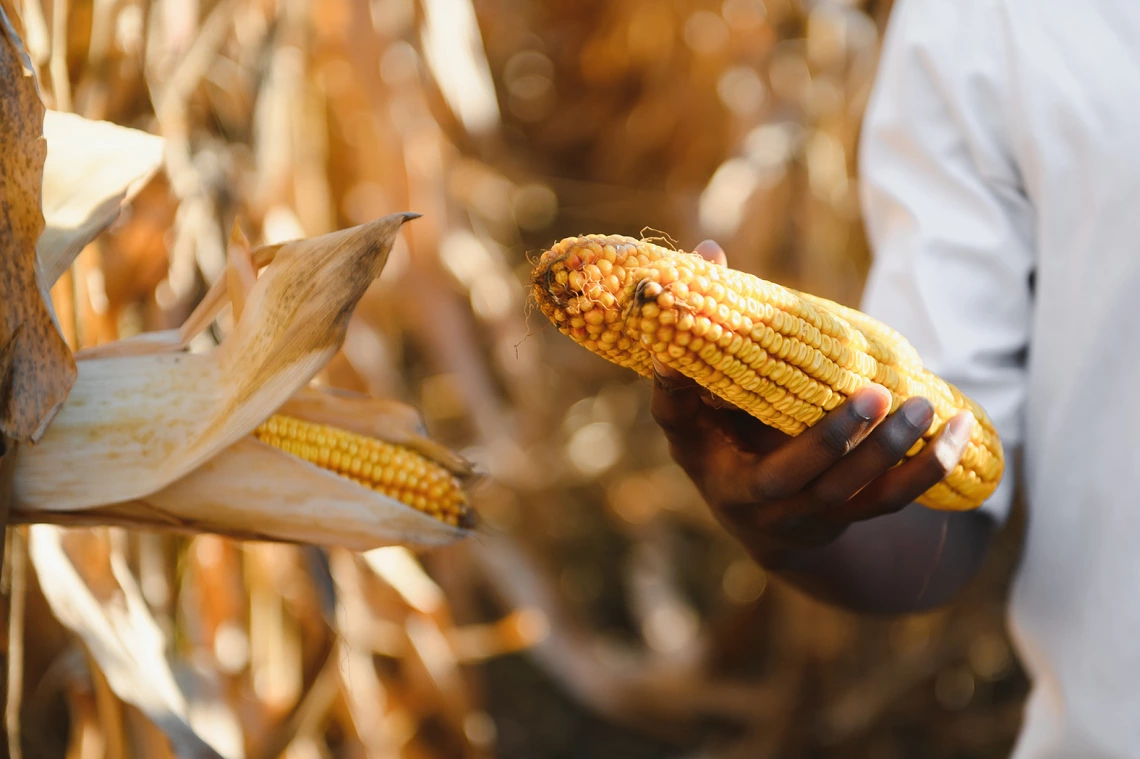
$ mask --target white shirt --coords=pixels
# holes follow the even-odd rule
[[[1092,0],[896,0],[865,122],[859,160],[864,214],[875,258],[862,304],[865,311],[898,329],[915,345],[929,367],[981,403],[992,417],[1011,457],[1021,449],[1023,471],[1008,470],[1001,489],[984,508],[1005,519],[1015,478],[1021,474],[1028,510],[1028,531],[1010,602],[1010,631],[1033,685],[1013,759],[1114,759],[1140,757],[1140,439],[1140,132],[1140,1]]]

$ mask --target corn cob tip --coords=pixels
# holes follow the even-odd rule
[[[694,265],[703,260],[699,255],[669,250],[625,236],[594,234],[563,239],[544,252],[532,274],[532,289],[539,308],[562,332],[589,349],[647,377],[652,375],[650,352],[623,329],[623,320],[629,316],[632,308],[641,308],[660,294],[660,271],[651,264],[675,257],[681,260],[695,259]]]

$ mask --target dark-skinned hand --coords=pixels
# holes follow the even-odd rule
[[[873,384],[863,388],[809,429],[794,437],[768,426],[734,406],[715,397],[684,376],[655,362],[656,375],[651,404],[651,413],[667,437],[671,455],[693,481],[719,522],[763,564],[774,564],[800,550],[820,547],[834,541],[853,523],[900,511],[953,471],[965,449],[975,420],[970,412],[961,412],[917,455],[906,461],[904,456],[931,424],[933,409],[927,399],[911,398],[890,415],[891,396],[883,386]],[[694,252],[725,266],[726,253],[713,241],[705,241]]]

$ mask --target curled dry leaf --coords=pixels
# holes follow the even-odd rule
[[[29,62],[6,16],[0,8],[0,347],[16,341],[11,351],[7,393],[0,396],[0,434],[21,442],[37,442],[63,403],[76,377],[76,363],[54,322],[48,304],[46,282],[37,270],[36,245],[45,225],[41,205],[41,183],[47,146],[41,132],[45,112]]]
[[[212,323],[231,300],[230,284],[232,275],[227,271],[226,276],[216,280],[180,328],[142,333],[101,345],[88,346],[79,350],[75,356],[81,360],[105,357],[120,357],[182,351],[189,347],[192,340]],[[269,264],[284,243],[263,246],[248,254],[250,268],[257,270]],[[245,239],[236,222],[229,249],[231,253],[240,248]],[[239,299],[233,301],[234,306],[244,308],[247,295],[243,292]]]
[[[50,286],[63,274],[83,249],[114,222],[123,206],[135,197],[162,165],[164,141],[161,137],[108,122],[90,120],[74,114],[48,110],[43,118],[43,134],[47,142],[47,154],[43,169],[43,211],[45,227],[36,247],[45,282]]]
[[[415,412],[400,404],[309,388],[308,383],[340,347],[350,315],[363,292],[380,273],[399,227],[414,214],[394,214],[356,228],[278,246],[263,274],[253,282],[233,329],[215,349],[202,353],[170,352],[182,340],[157,344],[156,353],[139,355],[137,343],[122,357],[107,352],[80,362],[79,378],[69,400],[39,445],[20,454],[16,469],[14,520],[47,520],[45,512],[88,511],[104,523],[194,527],[224,534],[370,548],[385,544],[436,545],[463,538],[474,524],[460,482],[471,477],[471,465],[427,438]],[[306,431],[307,439],[285,436],[272,445],[252,434],[276,413],[336,429]],[[401,445],[385,481],[366,486],[367,471],[379,473],[388,462],[355,455],[358,448],[374,449],[367,440],[345,442],[343,432]],[[337,465],[351,456],[355,469]],[[265,259],[253,250],[255,265]]]

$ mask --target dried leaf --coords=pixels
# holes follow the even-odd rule
[[[223,532],[237,532],[269,539],[363,550],[392,545],[426,547],[450,544],[470,534],[469,528],[453,526],[338,475],[247,436],[173,484],[138,499],[160,510],[163,515],[200,525],[224,527]]]
[[[38,446],[18,452],[15,500],[22,511],[83,509],[147,497],[185,476],[250,433],[321,370],[342,343],[349,318],[361,295],[380,273],[399,228],[412,214],[394,214],[363,226],[282,246],[251,292],[241,318],[216,350],[193,354],[169,353],[80,361],[79,379],[68,403]]]
[[[65,549],[59,529],[49,525],[36,525],[30,528],[30,554],[43,593],[59,621],[82,639],[118,697],[138,708],[166,733],[178,757],[222,759],[221,755],[200,737],[186,721],[186,699],[179,689],[165,655],[166,643],[135,582],[121,562],[91,569],[90,550],[84,550],[86,572],[98,571],[99,576],[85,578]],[[99,589],[98,598],[92,589],[93,581]],[[81,541],[80,550],[90,541]]]
[[[484,49],[475,11],[470,0],[428,0],[423,3],[424,21],[422,28],[422,42],[426,59],[447,103],[466,129],[473,134],[484,134],[492,132],[499,126],[500,118],[493,80]]]
[[[47,143],[47,155],[43,170],[43,213],[46,225],[36,247],[45,282],[53,284],[85,247],[114,222],[124,205],[135,197],[162,165],[165,140],[155,135],[103,121],[93,121],[74,114],[48,110],[43,119],[43,133]]]
[[[47,289],[38,269],[35,248],[44,226],[41,204],[41,183],[47,146],[42,137],[44,110],[29,62],[6,16],[0,8],[0,344],[8,345],[19,328],[20,334],[11,358],[8,395],[0,398],[0,434],[24,443],[38,441],[66,398],[76,378],[76,366],[71,353],[55,325],[48,306]]]
[[[162,489],[128,502],[108,504],[81,513],[71,512],[62,524],[97,524],[209,532],[244,539],[270,540],[342,547],[362,551],[385,546],[429,547],[449,544],[468,536],[473,528],[467,524],[454,527],[390,497],[264,443],[250,434]],[[321,420],[339,425],[346,419],[357,419],[356,432],[384,434],[384,419],[394,420],[398,439],[407,438],[410,408],[394,402],[307,388],[302,393],[309,398],[335,397],[336,417]],[[14,522],[57,521],[58,509],[18,502],[12,518]],[[470,471],[470,463],[424,436],[415,438],[432,450],[439,449],[461,470]],[[304,415],[305,409],[321,407],[288,402],[284,407],[310,421],[319,421]],[[378,409],[389,416],[368,419]]]
[[[99,345],[82,348],[76,354],[76,359],[83,360],[94,358],[135,356],[184,351],[196,336],[208,328],[230,301],[231,294],[227,277],[220,277],[210,288],[180,328],[140,333],[131,337]],[[258,270],[270,263],[283,244],[274,244],[261,247],[251,253],[253,267]]]

